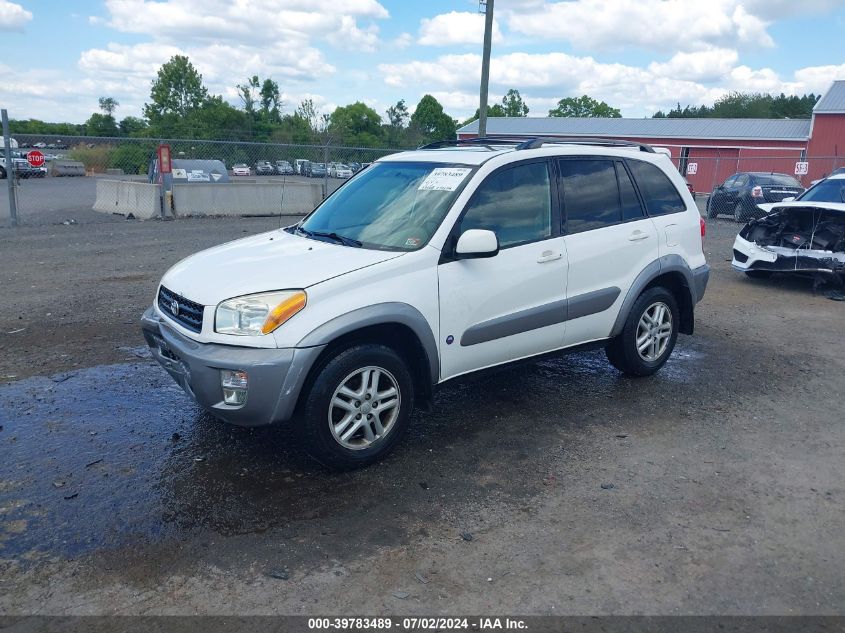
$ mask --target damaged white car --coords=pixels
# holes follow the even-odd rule
[[[775,205],[767,216],[751,221],[741,230],[734,243],[732,264],[733,268],[753,278],[765,278],[776,272],[805,274],[832,281],[841,286],[845,280],[845,202],[827,202],[802,199]]]

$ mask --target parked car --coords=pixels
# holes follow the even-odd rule
[[[766,213],[757,205],[768,203],[780,202],[787,197],[795,197],[804,191],[804,187],[793,176],[778,173],[742,172],[731,176],[722,184],[715,188],[708,199],[706,207],[708,218],[714,218],[721,214],[732,215],[737,222],[744,222],[753,218],[761,217]]]
[[[840,288],[845,282],[845,202],[842,197],[845,187],[845,177],[837,177],[822,182],[832,181],[832,187],[817,190],[818,197],[826,197],[829,192],[838,190],[839,201],[834,202],[805,199],[778,203],[766,217],[750,221],[739,233],[734,242],[732,264],[733,268],[753,278],[768,278],[774,273],[803,274],[837,279]]]
[[[353,174],[358,172],[361,168],[361,164],[358,162],[353,162],[349,163],[350,170],[352,170]]]
[[[32,167],[26,159],[21,157],[19,152],[12,152],[12,162],[14,171],[19,179],[26,179],[32,177],[40,177],[44,175],[39,168]],[[4,179],[8,177],[8,171],[5,158],[0,154],[0,179]]]
[[[275,171],[278,175],[290,175],[294,173],[293,167],[290,162],[283,160],[277,160],[274,165]]]
[[[267,161],[258,161],[255,166],[255,174],[259,176],[266,175],[271,175],[275,174],[275,169],[273,165]]]
[[[536,356],[582,349],[584,344],[605,347],[609,362],[626,374],[645,377],[658,371],[670,356],[679,333],[693,333],[694,308],[705,292],[710,270],[703,254],[704,222],[680,175],[667,157],[628,143],[519,141],[483,138],[469,141],[447,141],[381,158],[357,177],[355,186],[342,186],[298,224],[199,252],[172,267],[161,280],[153,305],[142,316],[144,335],[154,357],[194,400],[214,415],[233,424],[253,426],[297,420],[294,427],[313,457],[333,468],[348,469],[371,463],[391,451],[407,429],[415,406],[431,407],[434,388],[454,377]]]
[[[327,171],[325,163],[321,163],[309,162],[306,166],[306,176],[314,178],[322,178],[327,176]]]
[[[301,175],[306,175],[306,165],[310,162],[305,159],[295,159],[293,163],[294,170],[296,174]]]
[[[771,213],[773,210],[781,207],[783,203],[792,201],[815,202],[824,202],[845,203],[845,169],[833,171],[831,175],[824,179],[818,181],[803,193],[794,198],[789,197],[784,199],[781,203],[772,203],[757,205],[766,213]]]
[[[252,174],[250,167],[247,165],[242,163],[240,164],[235,164],[232,169],[232,176],[251,176]]]
[[[329,176],[334,178],[345,179],[351,178],[353,174],[352,170],[346,165],[338,163],[334,163],[332,167],[329,172]]]

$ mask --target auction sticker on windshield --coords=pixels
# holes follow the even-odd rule
[[[434,168],[417,189],[421,191],[427,190],[438,191],[455,191],[468,174],[471,172],[471,168]]]

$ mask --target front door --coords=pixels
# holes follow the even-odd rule
[[[542,160],[505,167],[489,175],[474,194],[456,225],[439,268],[441,376],[443,380],[475,370],[534,355],[562,347],[565,327],[567,258],[564,241],[559,232],[558,206],[552,195],[552,181],[549,162]],[[499,241],[500,251],[496,256],[482,259],[454,259],[448,252],[460,234],[469,229],[487,229],[495,232]]]

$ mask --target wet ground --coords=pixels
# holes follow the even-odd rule
[[[266,222],[221,221],[127,224],[87,255],[71,243],[57,253],[39,252],[47,269],[66,256],[73,264],[48,282],[37,270],[20,265],[1,301],[2,374],[15,375],[0,386],[0,613],[483,613],[656,613],[833,614],[845,605],[845,489],[843,485],[845,358],[841,337],[845,308],[802,280],[754,282],[732,273],[727,262],[735,224],[712,222],[707,249],[714,271],[694,337],[682,337],[670,363],[655,378],[623,379],[598,351],[532,364],[446,385],[438,394],[434,414],[417,414],[405,443],[383,463],[351,474],[331,474],[304,457],[286,427],[249,430],[225,426],[198,410],[145,353],[132,315],[146,307],[145,291],[172,261],[227,232],[264,230]],[[66,315],[53,324],[67,356],[52,356],[40,337],[15,338],[16,312],[45,313],[46,294],[53,305],[105,304],[122,295],[127,326],[97,328],[109,315],[77,313],[100,338],[85,341]],[[24,233],[20,241],[4,234],[0,258],[21,261],[39,240]],[[134,241],[159,244],[159,255],[129,263],[115,255]],[[52,293],[26,293],[29,282],[52,285]],[[145,270],[143,280],[127,279],[138,264]]]

